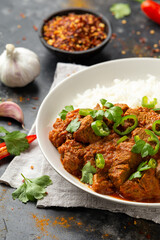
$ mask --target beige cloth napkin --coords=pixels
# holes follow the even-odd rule
[[[124,213],[135,218],[142,218],[150,220],[160,224],[160,208],[138,207],[130,206],[122,204],[113,203],[113,202],[97,198],[79,189],[68,182],[55,171],[47,161],[44,157],[38,145],[37,141],[34,141],[31,145],[29,150],[13,159],[4,173],[0,178],[0,182],[8,184],[12,187],[16,188],[22,184],[22,180],[21,173],[22,173],[27,177],[32,178],[40,176],[45,174],[50,176],[53,182],[53,185],[50,185],[47,189],[48,195],[44,199],[37,201],[37,207],[50,207],[54,206],[65,207],[83,207],[100,209],[107,210],[113,212],[119,212]],[[53,87],[69,75],[86,67],[79,65],[70,64],[58,63],[52,87]],[[35,134],[35,122],[32,128],[30,134]],[[30,167],[33,166],[33,169]]]

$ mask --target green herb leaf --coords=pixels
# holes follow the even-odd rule
[[[27,135],[24,133],[22,133],[19,131],[8,132],[7,130],[2,127],[0,127],[0,133],[3,133],[3,136],[0,136],[0,140],[1,138],[4,142],[5,141],[7,149],[8,152],[13,155],[21,155],[19,154],[29,148],[29,144],[27,139],[26,138]]]
[[[134,173],[129,177],[129,181],[130,180],[137,178],[141,178],[142,177],[142,173],[138,171]]]
[[[96,172],[96,168],[94,168],[91,164],[91,162],[87,162],[82,169],[82,178],[79,180],[82,182],[87,183],[91,185],[92,185],[93,181],[93,174],[97,173]]]
[[[46,192],[45,188],[50,185],[52,184],[52,182],[49,176],[45,175],[34,179],[29,179],[24,177],[23,174],[22,175],[24,179],[24,184],[23,184],[16,190],[12,193],[12,197],[15,201],[15,199],[19,199],[21,202],[25,203],[29,201],[36,201],[37,199],[39,200],[43,198],[46,196]]]
[[[141,154],[142,158],[146,157],[146,156],[150,155],[152,156],[154,152],[154,150],[152,146],[148,143],[147,144],[144,140],[138,139],[137,141],[135,137],[134,140],[135,138],[135,143],[131,150],[134,154],[135,153]]]
[[[109,108],[115,106],[113,104],[109,102],[105,99],[100,99],[101,104],[106,107]]]
[[[145,171],[149,169],[158,167],[157,166],[157,163],[155,159],[151,158],[147,164],[147,161],[143,162],[140,163],[138,167],[136,172],[132,174],[129,178],[129,180],[131,180],[135,178],[140,178],[142,177],[142,173],[140,172]]]
[[[76,131],[80,126],[81,123],[77,117],[76,119],[72,120],[69,124],[66,129],[67,131],[72,133]]]
[[[110,10],[114,15],[116,19],[120,19],[131,14],[131,9],[129,5],[130,4],[119,3],[115,3],[117,4],[113,4],[110,8]]]
[[[102,110],[95,110],[91,111],[89,115],[91,115],[93,119],[100,120],[102,120],[104,115],[104,111]]]
[[[60,118],[63,120],[67,119],[66,118],[67,113],[74,110],[74,107],[71,105],[67,106],[65,106],[63,110],[59,113]]]
[[[112,108],[106,110],[104,114],[105,117],[112,121],[116,122],[120,122],[122,118],[122,116],[120,116],[124,113],[123,112],[121,108],[117,106],[115,106],[111,107]]]

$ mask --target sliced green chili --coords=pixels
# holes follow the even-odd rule
[[[103,136],[101,137],[105,136],[108,136],[110,133],[110,131],[107,125],[101,120],[97,120],[93,122],[92,122],[91,126],[94,132],[97,136]]]
[[[160,145],[160,143],[158,137],[150,130],[146,129],[145,132],[149,135],[151,136],[148,138],[149,143],[151,141],[152,141],[157,143],[155,147],[152,155],[154,155],[158,152]]]
[[[99,169],[103,169],[105,165],[105,161],[103,155],[99,153],[97,154],[96,155],[95,159],[96,163],[96,167],[101,168]]]
[[[157,121],[153,122],[152,127],[152,129],[156,135],[160,136],[160,131],[157,130],[157,125],[160,125],[160,120],[155,120]]]
[[[142,104],[140,104],[144,107],[149,108],[149,109],[154,108],[157,103],[157,98],[154,98],[153,101],[148,102],[148,97],[146,96],[145,95],[142,99]]]
[[[122,137],[117,141],[117,145],[126,140],[127,139],[129,138],[126,136],[124,136]]]
[[[122,118],[120,122],[116,122],[113,126],[114,131],[118,134],[123,136],[124,135],[128,134],[133,130],[135,129],[138,124],[138,120],[136,116],[137,115],[127,115],[123,117]],[[129,127],[124,131],[123,132],[117,129],[120,125],[124,126],[124,122],[129,119],[133,119],[134,120],[134,124],[130,127]]]

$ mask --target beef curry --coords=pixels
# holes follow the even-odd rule
[[[125,104],[112,104],[101,98],[102,107],[98,104],[94,109],[78,109],[74,110],[72,106],[68,106],[61,112],[60,116],[53,125],[53,129],[49,134],[49,139],[58,150],[61,156],[61,160],[64,167],[69,173],[79,178],[81,182],[88,184],[91,189],[97,193],[114,196],[116,194],[122,198],[134,201],[147,202],[160,202],[160,142],[160,133],[159,129],[160,125],[160,115],[158,110],[144,107],[130,108]]]

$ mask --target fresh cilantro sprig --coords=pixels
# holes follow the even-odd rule
[[[67,119],[66,118],[67,113],[74,110],[74,107],[71,105],[67,106],[65,106],[63,110],[59,113],[60,118],[63,120]]]
[[[142,173],[141,172],[145,171],[152,168],[156,168],[157,164],[156,160],[152,158],[151,158],[147,164],[147,161],[145,161],[141,163],[140,164],[138,167],[136,172],[132,174],[129,178],[129,180],[131,180],[135,178],[140,178],[142,177]]]
[[[121,3],[117,3],[113,4],[110,8],[110,10],[114,15],[116,19],[120,19],[131,14],[131,9],[129,4]]]
[[[152,156],[154,152],[154,150],[152,146],[148,143],[141,139],[137,137],[138,140],[137,141],[135,137],[134,140],[135,138],[135,143],[131,150],[134,154],[135,153],[141,154],[142,158],[143,158],[149,155]]]
[[[154,148],[148,143],[143,140],[137,135],[134,137],[135,143],[131,150],[132,152],[136,153],[141,154],[142,158],[148,156],[148,155],[152,156],[156,154],[159,151],[160,145],[159,139],[157,137],[151,130],[146,129],[145,131],[150,137],[148,139],[149,142],[155,142],[156,144],[155,148]]]
[[[21,174],[24,179],[24,183],[16,190],[12,193],[12,197],[15,201],[15,199],[19,199],[21,202],[25,203],[29,201],[34,201],[42,199],[47,195],[46,191],[46,187],[52,184],[52,181],[49,176],[45,175],[42,176],[37,178],[31,179],[25,177],[23,176],[25,175]]]
[[[114,122],[120,122],[120,121],[122,118],[123,111],[122,110],[119,106],[114,106],[112,107],[108,109],[107,108],[104,114],[105,117]]]
[[[101,104],[106,107],[109,108],[115,106],[113,104],[109,102],[105,99],[100,99]]]
[[[29,148],[29,144],[27,139],[26,138],[27,135],[26,134],[19,131],[8,132],[5,128],[1,126],[0,129],[0,139],[4,141],[6,143],[7,151],[12,155],[21,155],[19,154]]]
[[[91,164],[91,162],[88,162],[83,166],[82,171],[82,178],[79,180],[82,182],[87,183],[91,185],[92,185],[93,181],[93,174],[97,173],[96,172],[96,168],[94,168]]]
[[[73,133],[74,132],[79,128],[81,123],[78,118],[76,118],[72,120],[69,124],[66,129],[67,131]]]
[[[92,118],[98,120],[102,120],[104,116],[104,111],[102,110],[95,110],[91,111],[89,115],[91,115]]]

